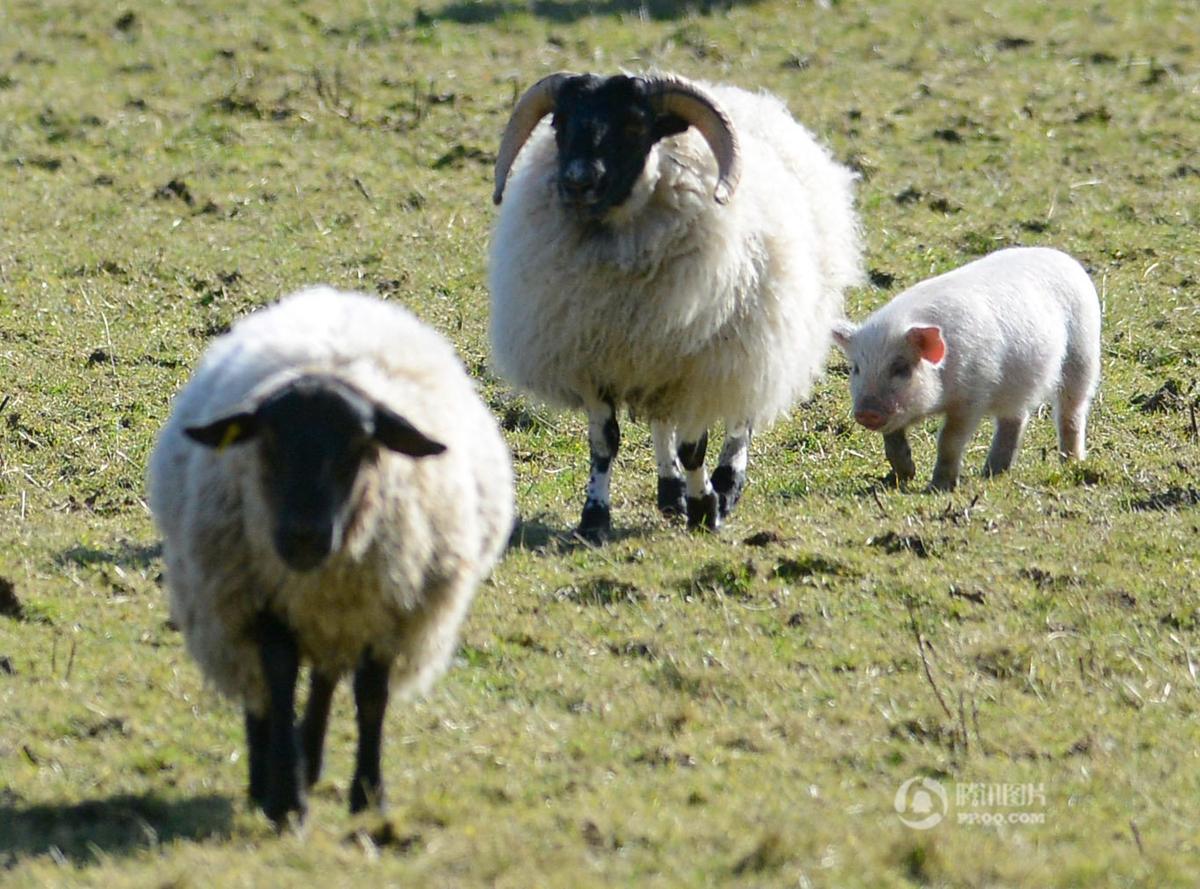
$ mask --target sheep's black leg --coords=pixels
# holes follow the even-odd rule
[[[675,430],[672,424],[657,421],[650,424],[656,460],[658,477],[657,504],[659,511],[666,516],[684,515],[686,511],[685,483],[683,477],[682,468],[677,455]]]
[[[717,495],[709,482],[704,464],[707,447],[707,431],[703,431],[699,438],[692,442],[685,441],[679,445],[678,456],[685,472],[686,488],[686,509],[689,529],[717,530],[720,524],[719,503]]]
[[[337,683],[337,677],[330,677],[314,669],[310,678],[310,689],[304,717],[300,731],[304,759],[306,788],[313,786],[320,777],[323,761],[323,748],[331,702]]]
[[[254,804],[261,808],[266,805],[267,785],[267,761],[269,756],[270,740],[269,721],[266,716],[257,716],[247,710],[245,714],[249,773],[249,797]]]
[[[365,653],[354,675],[354,692],[357,712],[358,740],[356,766],[350,793],[350,811],[357,814],[371,804],[379,808],[383,806],[383,790],[381,772],[381,754],[383,726],[389,692],[390,663],[372,658],[369,653]]]
[[[711,482],[718,496],[720,517],[725,518],[730,514],[738,502],[746,484],[746,471],[748,463],[748,454],[752,431],[749,424],[727,424],[725,441],[717,466],[712,475]]]
[[[610,484],[612,464],[619,450],[620,434],[613,403],[605,402],[589,410],[590,475],[578,533],[585,539],[594,542],[599,542],[606,538],[611,530]]]
[[[269,696],[267,737],[269,746],[266,761],[264,813],[278,826],[283,827],[289,813],[296,812],[302,819],[305,808],[300,778],[300,760],[294,723],[295,690],[299,668],[299,649],[293,632],[276,617],[263,613],[258,622],[258,643]]]

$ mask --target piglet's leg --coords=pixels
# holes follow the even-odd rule
[[[885,455],[892,468],[896,482],[906,482],[911,480],[915,477],[916,471],[905,429],[901,429],[884,435],[884,441]]]
[[[660,421],[651,421],[651,431],[657,467],[658,482],[657,491],[657,507],[664,516],[677,516],[686,514],[685,485],[682,468],[676,452],[676,438],[674,425]]]
[[[932,489],[946,491],[953,490],[957,485],[961,469],[962,458],[965,447],[976,430],[980,419],[979,415],[957,412],[948,412],[939,436],[937,458],[931,484]]]
[[[725,442],[711,480],[719,499],[719,513],[722,518],[727,517],[739,501],[746,483],[749,447],[751,439],[751,426],[747,423],[727,423]]]
[[[1055,406],[1055,415],[1058,429],[1059,451],[1062,456],[1069,459],[1082,459],[1086,457],[1085,431],[1090,402],[1090,391],[1082,386],[1068,387],[1065,383]]]
[[[1027,420],[1026,414],[1013,418],[997,418],[993,440],[983,470],[984,476],[993,476],[1005,472],[1011,467],[1020,445]]]

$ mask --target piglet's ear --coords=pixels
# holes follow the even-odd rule
[[[848,352],[852,338],[857,333],[858,327],[853,322],[843,319],[835,322],[832,328],[832,332],[833,340],[843,352]]]
[[[946,346],[939,327],[935,326],[913,326],[907,330],[905,336],[907,341],[916,351],[919,357],[936,366],[940,365],[945,358]]]
[[[393,451],[415,458],[425,457],[440,454],[446,450],[446,446],[428,437],[414,426],[406,419],[385,406],[376,405],[374,415],[374,438],[384,446]]]
[[[240,444],[255,437],[259,430],[257,418],[252,413],[239,413],[218,420],[205,426],[186,427],[183,432],[193,440],[203,445],[220,451],[231,445]]]

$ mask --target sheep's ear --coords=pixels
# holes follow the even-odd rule
[[[184,431],[187,436],[200,444],[220,451],[231,445],[243,443],[253,438],[258,434],[259,426],[256,416],[250,413],[239,413],[218,420],[205,426],[186,427]]]
[[[936,326],[911,326],[905,333],[906,340],[915,350],[919,358],[928,361],[936,367],[942,363],[946,354],[946,344],[941,334],[941,329]]]
[[[857,325],[847,320],[843,319],[835,322],[832,328],[832,332],[833,340],[842,351],[848,353],[852,340],[858,329]]]
[[[374,412],[374,439],[384,446],[393,451],[415,458],[437,455],[445,451],[447,446],[428,437],[414,426],[406,419],[385,406],[377,405]]]

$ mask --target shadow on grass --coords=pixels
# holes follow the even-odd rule
[[[906,481],[897,479],[894,473],[889,473],[885,475],[863,478],[860,486],[853,491],[854,496],[860,498],[877,497],[881,494],[890,494],[894,493],[909,494],[928,493],[927,489],[928,485],[914,479]]]
[[[555,527],[543,521],[543,516],[539,515],[528,519],[518,519],[515,523],[508,542],[508,548],[540,553],[564,553],[579,549],[592,549],[629,538],[648,535],[652,530],[649,526],[614,528],[603,543],[595,543],[587,541],[580,537],[575,528],[564,529]]]
[[[881,494],[889,494],[916,495],[929,493],[927,483],[918,481],[899,482],[891,473],[884,475],[867,475],[855,476],[838,483],[837,491],[857,500],[875,499],[878,504]],[[828,496],[828,491],[817,485],[806,484],[773,492],[770,496],[784,503]]]
[[[80,545],[71,547],[59,554],[55,559],[58,564],[73,564],[85,567],[100,564],[111,564],[126,568],[143,568],[162,555],[162,547],[160,542],[149,544],[140,544],[122,541],[115,549],[101,549]]]
[[[523,0],[455,0],[439,8],[431,10],[423,9],[417,12],[417,24],[446,21],[462,24],[480,24],[493,23],[514,14],[525,13],[557,24],[569,24],[590,17],[630,14],[653,20],[668,20],[682,18],[694,13],[704,15],[724,12],[738,5],[752,5],[756,0],[658,0]]]
[[[1130,509],[1136,512],[1163,512],[1186,507],[1200,506],[1200,491],[1193,487],[1172,487],[1160,492],[1154,493],[1146,497],[1135,500],[1130,503]]]
[[[229,798],[213,795],[166,801],[153,793],[140,796],[122,795],[70,804],[40,804],[26,806],[5,801],[0,803],[0,870],[12,866],[17,858],[46,855],[78,865],[93,863],[102,855],[114,856],[127,855],[178,839],[189,840],[222,839],[230,836],[233,806]]]

